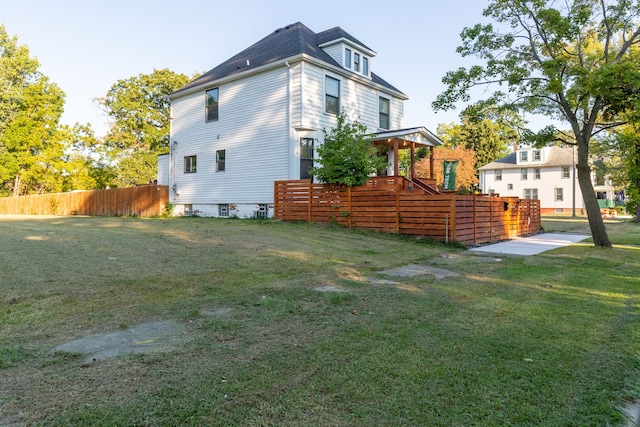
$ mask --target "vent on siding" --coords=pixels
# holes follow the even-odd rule
[[[266,204],[258,204],[257,207],[255,214],[255,217],[259,219],[267,219],[268,217],[268,205]]]
[[[228,217],[229,215],[229,205],[227,204],[219,204],[218,207],[218,216],[221,217]]]
[[[193,208],[192,204],[185,204],[184,207],[184,216],[192,216],[193,214]]]

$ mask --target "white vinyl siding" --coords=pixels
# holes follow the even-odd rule
[[[198,172],[194,174],[175,174],[174,179],[179,196],[171,203],[182,204],[223,203],[271,203],[273,199],[273,180],[289,179],[289,144],[290,140],[287,111],[288,68],[282,67],[238,81],[220,85],[220,115],[220,121],[205,123],[202,119],[202,111],[205,100],[205,90],[173,100],[173,121],[171,141],[177,141],[172,148],[173,160],[180,162],[185,155],[198,155]],[[216,173],[216,150],[226,150],[225,173]]]

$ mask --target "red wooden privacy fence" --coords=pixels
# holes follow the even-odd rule
[[[66,193],[60,193],[0,198],[0,214],[64,215],[122,216],[139,216],[144,217],[161,215],[165,210],[168,203],[168,186],[150,185],[144,185],[135,187],[89,191],[78,191]]]
[[[540,206],[538,200],[521,199],[514,197],[502,197],[482,195],[459,195],[455,194],[429,195],[417,188],[413,188],[411,182],[402,177],[370,178],[364,186],[350,187],[313,183],[309,180],[276,181],[274,185],[274,214],[277,219],[288,221],[304,221],[333,222],[349,227],[363,228],[386,232],[429,237],[442,241],[456,240],[465,245],[484,244],[536,233],[540,230]]]

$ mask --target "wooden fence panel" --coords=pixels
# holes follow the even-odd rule
[[[456,240],[466,245],[484,244],[536,233],[540,228],[540,209],[538,200],[522,200],[512,197],[500,197],[484,195],[429,195],[418,189],[411,189],[403,177],[371,178],[364,186],[353,188],[312,184],[309,180],[279,181],[274,184],[275,217],[282,220],[302,220],[337,223],[348,227],[352,226],[388,232],[431,237],[438,240]]]
[[[138,216],[145,217],[161,215],[165,210],[169,200],[168,186],[146,185],[134,187],[103,190],[85,191],[0,198],[0,213],[5,214],[58,215],[124,216]]]

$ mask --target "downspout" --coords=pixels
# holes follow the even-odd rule
[[[291,66],[288,61],[285,61],[285,65],[287,66],[288,70],[287,93],[287,109],[286,113],[287,117],[287,121],[286,119],[288,129],[287,131],[289,139],[290,150],[289,151],[289,160],[288,164],[289,168],[288,175],[289,179],[294,179],[295,166],[294,163],[296,157],[295,136],[292,130],[291,105]]]

